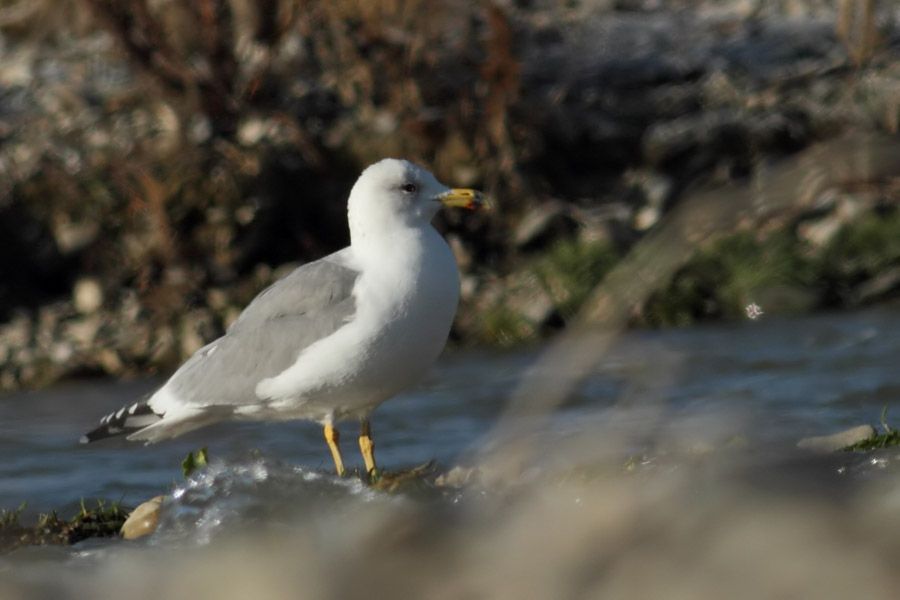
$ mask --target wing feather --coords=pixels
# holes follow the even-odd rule
[[[341,252],[300,267],[262,292],[246,308],[223,336],[197,351],[172,377],[165,386],[185,405],[199,406],[251,404],[257,402],[254,390],[259,380],[277,375],[293,363],[302,350],[317,341],[332,334],[351,320],[356,312],[356,304],[352,291],[360,272],[348,265]]]

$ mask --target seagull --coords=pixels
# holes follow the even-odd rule
[[[384,159],[365,169],[352,188],[347,205],[351,245],[291,272],[255,297],[223,335],[195,352],[166,382],[149,397],[103,417],[99,426],[81,437],[82,444],[124,434],[128,440],[156,443],[216,422],[236,420],[275,421],[302,419],[321,423],[338,475],[346,474],[339,444],[338,421],[352,419],[360,421],[359,445],[368,475],[373,476],[377,471],[369,418],[375,407],[418,381],[435,361],[445,345],[459,302],[459,273],[452,251],[430,222],[442,206],[476,209],[488,206],[484,194],[471,189],[447,188],[425,169],[406,160]]]

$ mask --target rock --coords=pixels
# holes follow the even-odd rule
[[[189,319],[185,319],[182,323],[180,341],[180,349],[182,357],[187,357],[192,355],[204,345],[204,340],[199,333],[193,323]]]
[[[640,207],[635,213],[632,225],[636,231],[645,231],[653,227],[662,216],[664,208],[672,193],[673,183],[671,179],[653,170],[640,169],[628,172],[624,176],[625,181],[638,197],[636,201]]]
[[[875,429],[870,425],[861,425],[840,432],[829,435],[808,437],[802,439],[797,443],[797,447],[806,450],[818,452],[832,452],[871,438],[876,435]]]
[[[836,202],[832,211],[820,219],[806,221],[797,225],[797,234],[799,238],[816,248],[824,248],[843,227],[855,219],[863,209],[858,201],[849,197],[843,197]]]
[[[21,348],[29,344],[32,338],[33,330],[33,321],[26,315],[22,314],[18,314],[8,323],[4,325],[0,331],[0,335],[11,349]]]
[[[182,357],[186,358],[192,355],[210,340],[216,337],[217,332],[214,326],[214,321],[209,311],[205,309],[195,309],[190,312],[181,320],[180,331],[180,350]]]
[[[440,475],[436,478],[434,483],[438,487],[461,488],[473,482],[478,479],[480,472],[478,468],[474,467],[465,467],[458,465],[447,472]]]
[[[641,208],[636,212],[633,226],[638,231],[646,231],[653,227],[659,220],[662,214],[660,209],[657,207],[648,205]]]
[[[88,246],[96,240],[100,232],[100,224],[94,221],[74,222],[61,217],[54,222],[53,231],[54,238],[61,253],[66,254],[71,254],[79,251]]]
[[[266,135],[269,128],[268,123],[261,119],[256,117],[251,117],[240,124],[238,128],[237,138],[240,143],[245,146],[252,146],[258,144]]]
[[[93,344],[102,323],[101,318],[97,315],[89,316],[72,320],[65,323],[63,331],[64,338],[73,342],[78,348],[88,348]]]
[[[671,196],[674,185],[673,180],[669,177],[651,169],[637,169],[626,172],[623,176],[629,186],[640,194],[640,203],[647,205],[661,208],[667,203]]]
[[[56,342],[51,347],[49,353],[49,357],[52,362],[59,365],[63,365],[69,362],[74,354],[74,350],[71,344],[67,342]]]
[[[123,363],[117,352],[110,348],[103,348],[97,353],[96,360],[97,364],[101,367],[106,374],[116,376],[122,373],[124,367]]]
[[[150,361],[154,364],[170,365],[178,362],[179,356],[176,350],[176,341],[173,329],[169,326],[163,326],[157,328],[154,332],[154,338],[151,349]]]
[[[10,370],[5,370],[0,373],[0,390],[12,390],[16,388],[18,383],[15,374]]]
[[[895,290],[900,289],[900,265],[886,270],[876,275],[858,286],[855,295],[856,301],[860,303],[865,303],[874,301],[891,293]]]
[[[478,277],[471,275],[462,275],[460,279],[460,299],[465,302],[473,300],[477,293],[480,281]]]
[[[103,292],[99,281],[93,278],[86,277],[76,281],[73,291],[73,302],[77,311],[83,314],[90,314],[95,312],[102,306],[103,300]]]
[[[207,292],[206,300],[209,307],[217,311],[222,311],[229,307],[229,299],[227,294],[224,290],[217,288],[210,288]]]
[[[530,209],[519,222],[514,231],[513,237],[516,247],[520,249],[534,248],[542,246],[545,242],[573,232],[577,227],[577,223],[572,217],[565,205],[556,201],[542,203]]]
[[[575,215],[581,226],[579,232],[578,238],[581,243],[607,242],[614,245],[628,245],[633,242],[635,238],[633,230],[635,215],[631,206],[623,202],[612,202],[588,209],[579,209]]]
[[[139,505],[129,516],[121,528],[120,532],[124,539],[131,540],[140,538],[153,533],[157,528],[159,520],[159,515],[164,496],[159,495]]]

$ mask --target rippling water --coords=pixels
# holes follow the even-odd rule
[[[661,536],[671,523],[695,518],[696,505],[720,502],[729,490],[747,490],[717,509],[729,517],[703,524],[703,528],[738,524],[747,498],[778,498],[752,504],[791,514],[795,502],[813,499],[822,511],[871,498],[872,489],[888,489],[879,498],[890,500],[888,515],[899,514],[897,451],[817,457],[795,449],[796,440],[864,423],[876,423],[883,407],[900,423],[900,311],[883,309],[849,313],[625,334],[567,403],[541,425],[540,474],[526,473],[520,484],[531,491],[512,501],[506,486],[435,490],[423,499],[377,493],[355,480],[330,476],[330,460],[318,427],[307,423],[218,425],[166,443],[148,447],[116,441],[81,447],[77,438],[103,414],[152,390],[160,382],[82,382],[44,391],[0,396],[0,506],[13,507],[26,500],[31,515],[54,508],[73,513],[81,498],[107,498],[133,505],[160,493],[168,493],[159,533],[135,545],[115,540],[85,542],[70,549],[28,549],[0,558],[0,574],[19,573],[17,582],[41,580],[39,565],[61,566],[77,590],[107,590],[116,577],[109,574],[85,579],[85,565],[100,570],[115,556],[146,553],[161,562],[166,550],[195,547],[238,548],[225,541],[241,535],[288,535],[289,545],[312,538],[345,561],[360,560],[349,549],[366,543],[366,531],[380,531],[399,518],[402,531],[441,531],[433,546],[453,555],[455,548],[507,543],[518,548],[519,526],[491,516],[488,522],[503,530],[495,540],[479,538],[486,517],[501,507],[528,505],[530,528],[542,522],[547,485],[583,511],[585,499],[594,497],[594,511],[584,513],[589,523],[622,510],[616,495],[632,489],[627,506],[662,498],[671,518],[654,533]],[[541,352],[540,348],[506,354],[449,353],[421,387],[384,404],[373,420],[379,463],[390,469],[436,459],[442,467],[475,462],[512,390]],[[207,445],[213,458],[211,467],[186,481],[180,477],[180,460],[188,451]],[[352,423],[344,424],[345,454],[358,464]],[[405,533],[396,551],[406,557],[422,541]],[[568,508],[550,520],[561,523],[573,515]],[[431,566],[424,552],[407,558]],[[330,547],[334,536],[350,546]],[[293,551],[317,554],[318,550],[304,546]],[[443,528],[448,521],[459,524],[459,530]],[[822,521],[823,535],[835,535]],[[624,545],[622,562],[632,556]]]

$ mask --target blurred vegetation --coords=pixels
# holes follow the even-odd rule
[[[601,241],[585,241],[563,239],[555,242],[544,251],[526,260],[519,270],[511,274],[509,282],[503,285],[503,293],[493,300],[491,305],[479,311],[480,322],[473,329],[479,333],[481,343],[503,347],[509,347],[540,339],[548,333],[558,329],[574,318],[592,290],[618,260],[618,253],[609,243]]]
[[[181,463],[182,474],[184,478],[188,478],[195,472],[208,466],[209,457],[208,456],[208,449],[205,446],[196,452],[196,454],[192,451],[188,453]]]
[[[574,240],[562,240],[553,244],[545,255],[541,256],[532,267],[540,282],[550,295],[556,308],[565,321],[573,318],[596,285],[618,260],[618,253],[606,242],[585,242]]]
[[[707,318],[741,318],[749,304],[756,303],[775,313],[791,313],[815,308],[856,306],[887,295],[900,286],[900,279],[896,274],[900,267],[900,211],[894,210],[869,213],[843,226],[825,248],[816,252],[785,229],[766,236],[745,231],[726,238],[700,253],[678,272],[670,284],[650,298],[642,315],[643,322],[653,326],[686,325]],[[860,294],[860,286],[880,275],[885,277],[883,289],[871,288],[871,295]]]
[[[743,232],[722,240],[703,251],[678,272],[669,286],[661,290],[650,299],[642,316],[646,323],[656,326],[685,325],[707,318],[738,318],[744,314],[746,306],[757,301],[769,307],[771,303],[761,301],[761,294],[780,290],[797,292],[813,284],[816,279],[811,262],[803,253],[797,241],[783,231],[762,239],[751,232]]]
[[[24,524],[19,520],[25,504],[14,510],[0,509],[0,554],[25,546],[34,545],[70,545],[89,538],[118,536],[122,525],[127,517],[129,511],[116,502],[108,503],[102,500],[96,500],[93,506],[89,506],[82,499],[80,511],[69,519],[64,519],[55,511],[39,515],[33,526]]]
[[[825,303],[840,306],[854,303],[858,298],[859,286],[882,276],[896,279],[900,268],[900,210],[894,208],[864,215],[852,224],[842,228],[835,238],[818,259],[817,269],[818,280],[825,289]]]
[[[882,432],[843,448],[844,451],[869,451],[898,446],[900,446],[900,431],[894,428],[887,423],[887,414],[888,408],[886,404],[881,413],[880,422]]]

